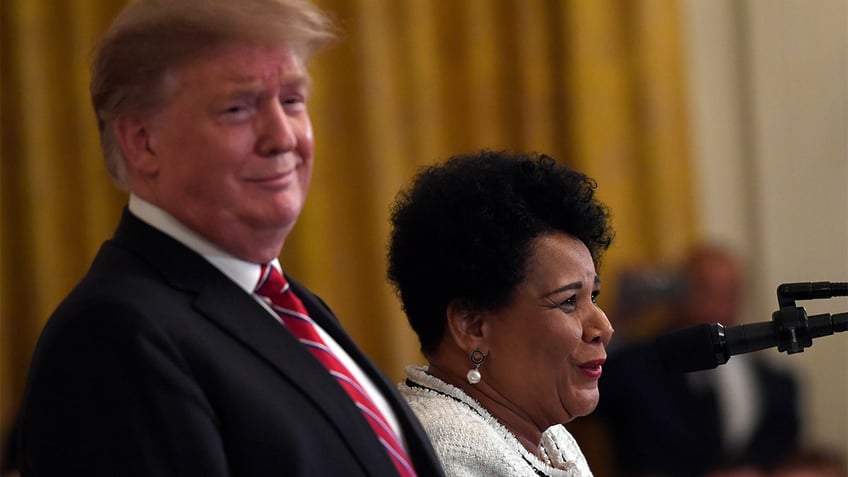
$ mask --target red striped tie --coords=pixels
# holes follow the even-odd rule
[[[280,317],[291,333],[297,337],[328,370],[351,397],[373,429],[381,443],[386,449],[401,477],[415,477],[416,473],[409,463],[409,459],[396,434],[388,425],[384,417],[351,373],[327,346],[315,330],[315,325],[297,296],[291,291],[288,283],[275,267],[263,264],[260,278],[255,290]]]

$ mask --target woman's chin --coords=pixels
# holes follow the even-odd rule
[[[572,398],[567,409],[572,417],[573,418],[585,416],[594,411],[599,401],[599,394],[596,388],[593,390],[579,390]]]

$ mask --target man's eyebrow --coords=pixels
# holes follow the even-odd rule
[[[239,94],[245,92],[258,92],[264,88],[264,84],[263,79],[255,76],[245,76],[235,75],[229,78],[227,82],[231,85],[230,90],[235,94]],[[281,78],[279,85],[284,88],[301,88],[310,89],[312,85],[311,78],[307,75],[297,74],[294,74]]]
[[[289,88],[293,89],[302,90],[308,94],[312,88],[312,84],[311,77],[307,75],[299,75],[290,79],[284,79],[281,83],[282,88]]]

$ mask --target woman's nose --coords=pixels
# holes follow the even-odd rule
[[[601,343],[605,346],[608,345],[611,340],[614,330],[611,323],[602,309],[598,307],[594,312],[592,317],[588,321],[584,327],[584,340],[588,342],[597,342]]]

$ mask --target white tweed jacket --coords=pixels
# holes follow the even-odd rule
[[[513,434],[509,431],[475,400],[458,388],[428,374],[426,366],[408,366],[406,370],[407,380],[398,386],[401,393],[421,422],[430,439],[448,477],[593,477],[584,456],[573,436],[561,425],[552,426],[542,434],[541,446],[546,455],[544,461],[526,449]]]

